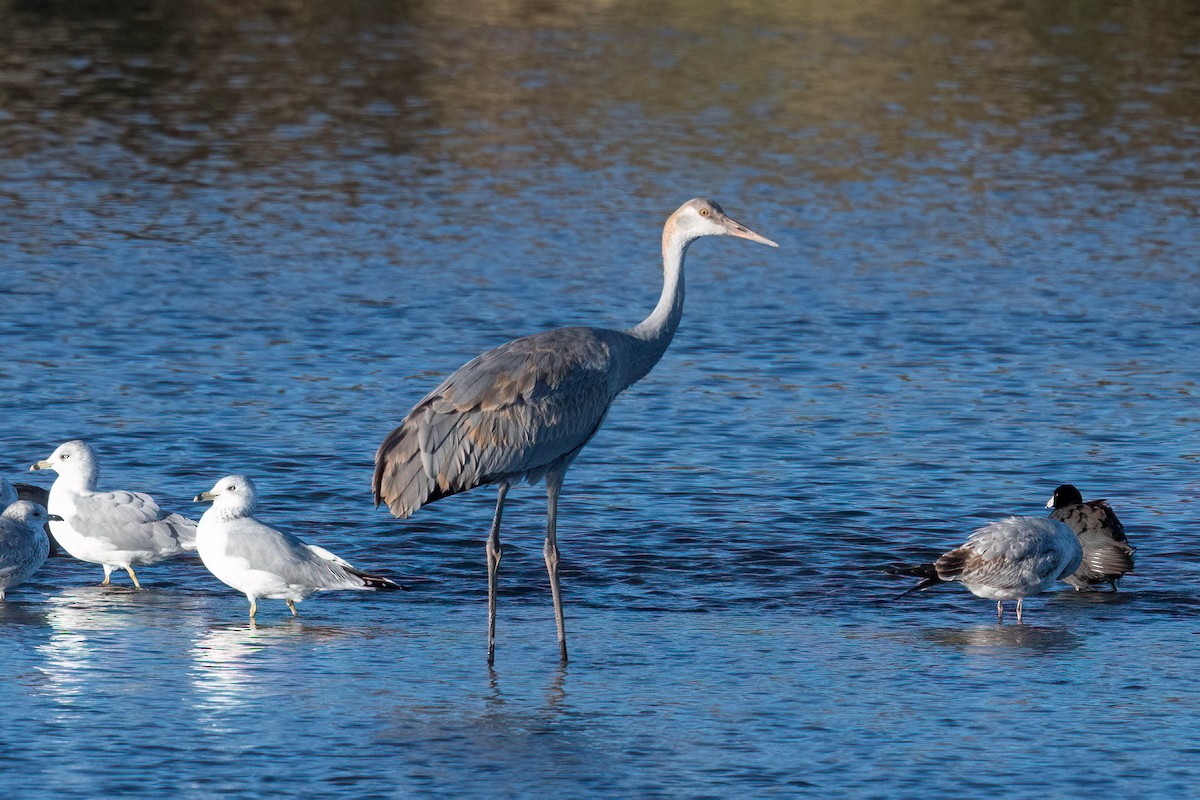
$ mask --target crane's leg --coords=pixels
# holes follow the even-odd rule
[[[494,662],[495,629],[497,598],[497,573],[502,554],[499,535],[504,502],[510,485],[502,482],[499,487],[494,518],[486,544],[486,550],[488,574],[488,649],[487,662],[490,667]]]
[[[544,548],[544,556],[550,578],[561,660],[565,664],[568,660],[563,609],[562,604],[558,566],[559,552],[556,541],[556,527],[558,499],[564,476],[562,472],[551,472],[545,476],[547,491],[547,530]]]

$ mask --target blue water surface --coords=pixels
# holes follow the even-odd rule
[[[1066,8],[927,1],[900,4],[640,3],[205,3],[117,7],[0,6],[0,471],[12,479],[49,483],[24,471],[66,438],[86,438],[101,455],[101,487],[151,491],[165,507],[198,516],[190,498],[232,471],[253,476],[261,492],[260,518],[409,585],[408,593],[318,595],[293,619],[271,600],[248,627],[245,601],[188,556],[139,571],[147,590],[98,587],[100,567],[58,557],[1,605],[0,786],[7,797],[968,797],[1189,796],[1200,778],[1197,499],[1200,495],[1200,225],[1200,15],[1188,4],[1070,3]],[[413,404],[463,361],[514,336],[560,325],[633,326],[651,310],[660,290],[659,235],[666,215],[692,196],[711,196],[780,250],[726,238],[691,247],[685,318],[671,349],[649,377],[623,395],[567,477],[559,522],[571,663],[560,666],[541,550],[543,490],[515,489],[506,509],[496,665],[486,667],[484,540],[495,496],[486,488],[440,502],[401,522],[371,505],[373,450]],[[1001,514],[1036,514],[1063,481],[1114,504],[1138,553],[1119,594],[1055,590],[1026,604],[1026,625],[996,625],[993,605],[954,586],[893,601],[911,583],[881,567],[932,558]]]

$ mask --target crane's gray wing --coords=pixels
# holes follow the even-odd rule
[[[109,492],[94,492],[78,496],[75,502],[75,514],[69,521],[72,527],[84,536],[107,541],[117,550],[151,550],[166,554],[195,548],[196,523],[180,515],[162,510],[148,494],[125,491]]]
[[[297,537],[274,529],[250,517],[242,517],[222,524],[227,535],[225,551],[227,556],[244,560],[250,568],[276,575],[291,585],[313,589],[364,589],[364,581],[350,572],[341,559],[328,560]]]
[[[404,517],[430,501],[502,479],[537,478],[547,468],[573,456],[598,429],[611,402],[610,348],[601,331],[571,327],[517,339],[483,354],[461,367],[425,398],[385,440],[377,452],[374,487],[376,502],[385,501],[394,515]]]

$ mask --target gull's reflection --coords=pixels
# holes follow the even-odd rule
[[[135,590],[124,591],[94,586],[69,588],[47,598],[44,618],[50,630],[49,639],[35,647],[42,658],[39,668],[46,677],[43,687],[60,703],[70,705],[85,694],[98,673],[104,669],[104,662],[91,641],[97,633],[130,627],[135,623],[131,615],[123,612],[137,600]]]
[[[247,700],[270,688],[270,676],[273,669],[284,669],[289,660],[277,661],[271,651],[283,644],[304,640],[341,638],[348,634],[342,629],[304,624],[292,618],[278,624],[257,624],[253,622],[216,627],[208,630],[193,643],[190,652],[192,663],[189,677],[200,705],[214,716],[208,721],[217,726],[220,714],[240,708]]]
[[[1047,653],[1071,651],[1082,646],[1084,640],[1064,627],[1044,627],[1025,624],[1019,625],[992,625],[967,628],[934,629],[924,632],[925,638],[939,644],[965,648],[1015,648]]]

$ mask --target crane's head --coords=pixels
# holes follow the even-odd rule
[[[668,219],[664,232],[664,245],[670,238],[679,237],[686,243],[703,236],[719,236],[730,235],[750,240],[773,247],[778,247],[777,243],[750,230],[726,215],[721,206],[714,201],[701,198],[696,198],[685,203]]]

